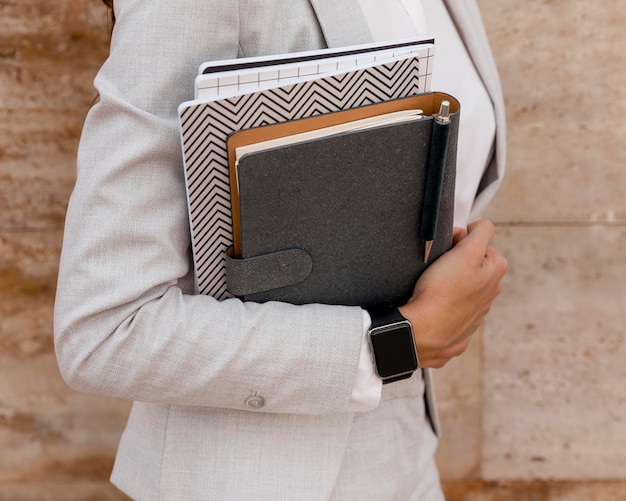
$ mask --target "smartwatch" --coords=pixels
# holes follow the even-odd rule
[[[420,367],[411,323],[401,315],[398,309],[390,305],[382,305],[366,309],[371,317],[371,324],[368,334],[370,348],[376,372],[385,384],[408,378]]]

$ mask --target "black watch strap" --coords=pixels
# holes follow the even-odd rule
[[[378,305],[367,309],[371,319],[371,328],[373,328],[398,322],[406,321],[406,318],[402,316],[397,308],[389,304],[382,305]]]

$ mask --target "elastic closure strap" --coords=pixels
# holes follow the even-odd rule
[[[226,257],[226,278],[228,291],[236,296],[244,296],[297,284],[305,280],[311,273],[313,265],[312,259],[308,252],[302,249],[288,249],[271,253],[241,259],[232,257],[232,246],[228,251]]]

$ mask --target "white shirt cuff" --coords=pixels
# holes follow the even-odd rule
[[[370,354],[370,350],[367,335],[372,320],[366,310],[363,310],[363,330],[361,348],[359,362],[350,401],[348,408],[348,412],[363,412],[375,409],[379,404],[382,392],[382,380],[376,375]]]

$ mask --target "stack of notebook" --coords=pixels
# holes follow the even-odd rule
[[[382,302],[400,303],[408,298],[415,282],[427,265],[451,247],[458,112],[458,103],[449,95],[429,91],[433,51],[432,40],[412,40],[388,44],[363,46],[290,55],[272,59],[256,58],[204,64],[196,81],[196,99],[179,107],[197,289],[220,299],[234,295],[253,301],[280,300],[299,304],[315,302],[368,306]],[[434,118],[443,101],[451,102],[448,147],[441,169],[442,181],[438,194],[437,224],[429,259],[425,264],[422,219]]]

